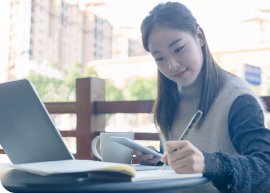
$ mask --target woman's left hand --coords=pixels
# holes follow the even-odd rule
[[[170,141],[166,142],[166,152],[164,155],[161,159],[161,161],[166,162],[174,169],[176,173],[203,173],[205,166],[205,159],[202,152],[191,143],[190,141],[186,140],[182,140],[180,141]]]

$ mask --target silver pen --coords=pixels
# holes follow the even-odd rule
[[[181,135],[179,139],[179,141],[183,139],[188,133],[191,129],[194,124],[198,122],[201,118],[203,113],[201,110],[198,110],[194,115],[187,126],[186,127]],[[165,169],[167,167],[167,163],[165,162],[163,165],[162,169]],[[165,151],[165,144],[164,146],[164,153]]]
[[[192,118],[189,123],[184,130],[179,139],[179,141],[183,139],[188,133],[191,129],[194,124],[198,122],[201,118],[203,113],[201,110],[198,110]]]

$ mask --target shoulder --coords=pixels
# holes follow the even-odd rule
[[[238,132],[241,131],[251,130],[255,128],[263,128],[264,126],[264,110],[261,106],[258,101],[254,96],[247,94],[239,96],[233,101],[229,111],[228,122],[228,127],[230,135],[233,136]]]
[[[216,98],[216,103],[220,104],[224,104],[221,106],[226,106],[230,108],[232,104],[236,99],[238,97],[242,95],[249,94],[253,96],[255,96],[252,90],[246,82],[240,78],[234,75],[229,73],[225,73],[225,79],[224,84],[220,90],[219,93]]]
[[[257,95],[251,87],[246,81],[239,77],[235,75],[228,73],[226,75],[225,83],[223,88],[221,91],[222,95],[225,95],[222,97],[226,97],[227,100],[231,100],[235,105],[235,103],[241,105],[243,102],[243,104],[248,103],[254,103],[260,106],[260,107],[265,113],[265,105],[261,99]]]
[[[229,113],[229,120],[243,118],[244,120],[248,117],[253,116],[259,118],[257,117],[262,117],[259,119],[263,119],[264,115],[264,110],[257,99],[257,98],[252,95],[248,94],[244,94],[246,95],[241,95],[236,98],[233,102],[230,108]]]
[[[224,87],[226,88],[224,89],[228,89],[230,88],[236,92],[236,91],[240,93],[248,93],[253,95],[255,94],[249,84],[243,79],[235,75],[228,73],[226,73],[225,83]]]
[[[261,109],[261,107],[256,97],[250,94],[243,94],[245,95],[241,95],[236,98],[233,102],[231,107],[231,111],[232,111],[243,108],[248,108],[253,107],[251,108]]]

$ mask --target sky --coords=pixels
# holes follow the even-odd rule
[[[197,19],[199,23],[202,27],[207,37],[210,48],[212,47],[216,50],[232,49],[230,47],[236,47],[240,45],[243,47],[249,47],[259,39],[249,39],[252,35],[260,33],[260,27],[258,23],[245,23],[242,21],[256,16],[256,9],[270,9],[270,0],[182,0],[178,2],[181,2],[186,5]],[[105,2],[108,6],[108,19],[115,28],[123,26],[134,27],[139,30],[140,25],[144,17],[148,15],[149,11],[160,2],[165,2],[167,1],[155,0],[98,0]],[[88,0],[80,0],[84,2]]]
[[[95,1],[98,2],[103,2],[107,4],[109,9],[108,12],[109,19],[111,23],[112,23],[114,27],[125,26],[130,26],[134,27],[134,26],[138,27],[143,19],[144,16],[157,4],[163,1],[157,0],[94,0]],[[93,0],[80,0],[82,2],[93,2],[93,1]]]
[[[263,8],[267,3],[270,5],[270,0],[182,0],[177,2],[181,2],[187,6],[192,12],[198,20],[207,20],[211,22],[220,18],[227,18],[228,22],[232,17],[237,17],[245,15],[247,11],[256,8],[255,4],[259,6],[261,4]],[[109,7],[109,18],[114,26],[124,25],[139,26],[142,20],[149,12],[154,6],[161,2],[167,2],[160,0],[94,0],[105,2]],[[93,0],[80,0],[86,2],[88,1],[93,2]]]

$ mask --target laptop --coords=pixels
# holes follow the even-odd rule
[[[73,155],[70,152],[62,139],[59,131],[54,124],[47,110],[30,81],[26,79],[23,79],[0,84],[0,144],[13,164],[28,163],[35,162],[74,159]]]

